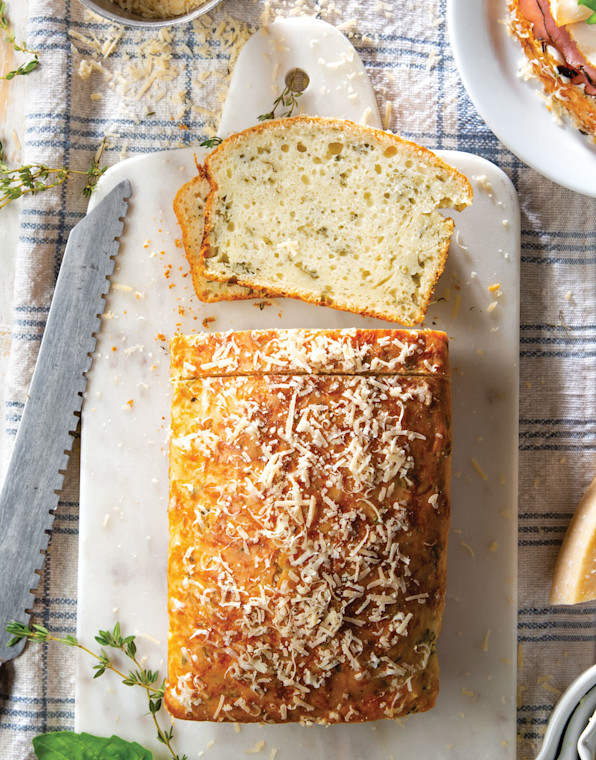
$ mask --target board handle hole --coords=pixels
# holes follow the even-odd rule
[[[299,68],[293,68],[286,74],[285,81],[286,87],[291,91],[297,93],[301,93],[306,90],[310,82],[310,79],[307,73],[303,70]]]

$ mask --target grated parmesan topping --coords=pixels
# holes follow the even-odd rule
[[[411,365],[422,365],[408,371],[423,374],[445,374],[445,362],[430,362],[428,356],[434,359],[432,342],[427,340],[426,333],[411,333],[395,330],[377,340],[363,338],[360,331],[353,329],[342,330],[339,338],[336,331],[300,330],[260,331],[221,334],[201,333],[190,336],[177,336],[174,343],[182,358],[176,366],[181,367],[180,378],[187,379],[218,369],[225,370],[225,374],[234,373],[302,372],[310,374],[334,373],[343,374],[377,373],[381,374],[402,373]],[[186,358],[185,354],[201,355],[201,362],[194,364]]]
[[[442,603],[436,576],[425,563],[423,572],[415,576],[407,546],[419,551],[420,540],[413,542],[412,498],[418,487],[417,456],[432,444],[433,428],[416,429],[435,400],[427,378],[390,375],[319,375],[314,368],[326,366],[329,356],[349,367],[367,367],[362,350],[324,334],[312,337],[306,350],[299,334],[294,344],[282,331],[273,356],[264,353],[258,361],[304,368],[305,374],[205,377],[180,390],[187,398],[188,423],[172,434],[171,469],[175,499],[192,515],[178,539],[182,547],[180,588],[170,587],[171,612],[185,615],[184,601],[193,607],[187,650],[202,653],[198,664],[186,653],[194,671],[178,677],[172,693],[187,712],[202,704],[213,719],[246,720],[319,720],[316,695],[343,672],[356,684],[376,683],[375,694],[383,693],[379,712],[388,718],[402,713],[405,695],[413,693],[413,680],[425,671],[432,653],[438,616],[434,608]],[[232,367],[241,350],[231,336],[214,351],[209,368]],[[421,501],[434,521],[445,507],[444,484],[431,483]],[[343,721],[365,720],[357,699],[342,705],[341,701],[328,707]],[[206,685],[215,662],[222,671],[224,691],[215,695]],[[185,463],[190,463],[196,487],[179,473]],[[413,347],[393,345],[396,362]],[[443,447],[444,433],[438,431],[435,440]]]

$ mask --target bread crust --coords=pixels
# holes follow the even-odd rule
[[[301,329],[238,331],[227,333],[198,333],[191,335],[176,334],[170,342],[171,376],[174,383],[200,377],[211,377],[215,375],[308,374],[388,374],[449,376],[447,334],[431,330],[360,329]],[[231,344],[234,349],[223,357],[221,349]]]
[[[373,305],[369,307],[355,307],[344,301],[327,296],[317,296],[307,290],[296,288],[292,290],[282,287],[278,291],[279,296],[303,301],[318,306],[324,306],[366,317],[374,318],[394,322],[395,318],[393,314],[378,308]],[[441,251],[438,264],[432,284],[421,295],[421,300],[426,301],[420,309],[419,318],[414,320],[402,318],[399,323],[409,327],[415,327],[423,322],[430,305],[430,300],[436,284],[444,270],[448,255],[450,244],[449,239]],[[245,287],[251,287],[256,291],[260,290],[253,280],[236,277],[232,279],[227,279],[218,273],[212,272],[209,276],[223,283],[233,283]],[[446,224],[450,226],[449,236],[453,232],[454,225],[453,220],[445,219]],[[202,250],[200,268],[203,273],[205,272],[204,255]]]
[[[394,718],[433,707],[438,691],[438,664],[435,648],[445,596],[451,433],[447,339],[443,333],[388,330],[268,331],[179,336],[171,343],[173,391],[170,461],[170,553],[168,570],[170,625],[165,705],[174,717],[199,721],[337,723]]]
[[[204,272],[200,265],[200,250],[203,234],[204,206],[209,190],[209,186],[203,167],[197,163],[197,176],[182,186],[178,191],[173,202],[173,208],[182,232],[182,240],[185,253],[189,265],[195,292],[200,301],[207,303],[255,298],[262,294],[256,292],[251,288],[244,288],[240,286],[211,280],[205,276]]]
[[[398,144],[405,145],[436,164],[437,166],[452,172],[453,168],[431,151],[425,147],[401,137],[377,128],[361,125],[351,121],[330,117],[321,117],[305,115],[300,115],[261,122],[239,133],[235,133],[222,142],[207,156],[204,168],[205,174],[213,189],[217,189],[217,184],[210,170],[210,164],[218,154],[226,150],[226,146],[253,134],[263,133],[280,125],[288,130],[295,124],[325,124],[330,127],[349,132],[364,139],[369,136],[373,136],[380,141],[385,141],[388,146]],[[452,207],[456,210],[461,211],[471,204],[473,193],[471,185],[465,176],[460,174],[462,185],[462,196],[469,196],[464,200]],[[213,200],[211,193],[206,204],[206,226],[211,204]]]
[[[265,290],[254,277],[238,275],[231,277],[208,268],[207,262],[210,256],[211,247],[210,240],[215,226],[213,215],[219,186],[211,166],[218,156],[237,142],[273,129],[291,130],[296,124],[324,125],[364,140],[373,138],[388,147],[407,146],[414,154],[453,176],[457,176],[459,183],[460,200],[454,202],[446,198],[438,205],[451,206],[459,212],[472,203],[473,191],[467,178],[456,171],[428,149],[382,130],[357,124],[346,120],[306,116],[297,116],[262,123],[231,136],[206,157],[205,173],[210,185],[210,190],[205,206],[205,225],[201,249],[197,264],[203,275],[210,279],[252,288],[257,292]],[[393,313],[373,303],[367,306],[351,305],[348,301],[327,295],[320,295],[308,289],[278,283],[275,289],[280,296],[302,300],[315,305],[321,305],[370,317],[397,322]],[[445,242],[443,248],[438,253],[433,276],[419,294],[420,306],[417,318],[403,318],[398,321],[405,326],[416,326],[424,320],[435,286],[444,269],[448,254],[454,223],[450,217],[442,220]]]
[[[528,60],[533,78],[539,80],[548,99],[547,106],[559,118],[566,118],[578,129],[596,141],[596,96],[587,95],[581,87],[561,77],[557,68],[560,64],[549,51],[549,46],[535,34],[534,24],[527,20],[520,7],[520,0],[509,0],[509,31],[518,40]]]

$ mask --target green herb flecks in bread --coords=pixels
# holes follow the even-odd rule
[[[454,225],[452,219],[444,217],[438,209],[449,207],[461,210],[472,202],[472,189],[466,178],[426,149],[385,132],[339,120],[300,116],[268,122],[228,138],[206,158],[205,171],[211,188],[205,208],[205,227],[199,269],[208,280],[233,283],[408,325],[419,324],[424,318],[436,281],[443,270]]]

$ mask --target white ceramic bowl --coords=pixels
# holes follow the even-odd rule
[[[596,664],[578,677],[568,688],[560,698],[551,715],[545,734],[541,750],[535,760],[565,760],[569,757],[577,758],[577,742],[581,732],[588,722],[587,716],[586,721],[577,731],[571,746],[569,741],[562,743],[570,746],[562,746],[561,741],[571,717],[582,699],[596,684]],[[592,703],[591,709],[595,708]],[[574,737],[565,737],[569,739]]]
[[[164,27],[186,23],[208,12],[218,5],[222,0],[207,0],[196,9],[185,14],[179,16],[162,19],[148,19],[138,15],[125,11],[118,5],[108,0],[80,0],[89,10],[115,23],[136,27]]]

